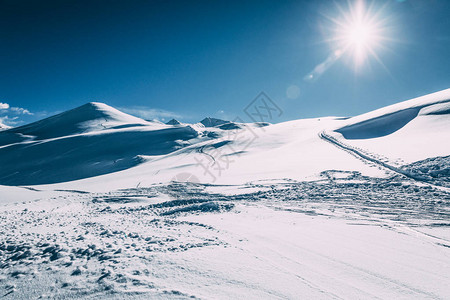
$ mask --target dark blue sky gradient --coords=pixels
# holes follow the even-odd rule
[[[450,0],[421,0],[387,1],[386,15],[389,15],[392,37],[398,41],[387,44],[388,49],[378,53],[386,68],[372,60],[369,65],[355,73],[347,57],[338,61],[314,83],[304,82],[303,77],[327,58],[331,48],[324,40],[321,29],[324,22],[323,13],[332,14],[336,2],[345,7],[347,1],[113,1],[40,1],[0,0],[0,102],[28,109],[36,115],[19,117],[28,123],[49,113],[66,110],[91,101],[104,102],[116,107],[152,108],[165,110],[179,114],[184,121],[196,121],[205,116],[228,117],[245,116],[241,110],[261,91],[265,91],[285,112],[277,121],[328,115],[354,115],[393,103],[450,87]],[[299,86],[301,93],[297,99],[287,99],[285,90],[292,84]]]

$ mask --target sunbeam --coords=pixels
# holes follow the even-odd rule
[[[384,11],[385,6],[377,7],[362,0],[348,4],[348,10],[341,7],[337,9],[339,13],[337,17],[327,17],[331,22],[330,36],[326,39],[335,51],[337,50],[342,52],[343,56],[350,57],[353,62],[355,69],[359,68],[371,58],[375,58],[379,62],[381,62],[378,53],[391,40],[387,24],[390,17]]]

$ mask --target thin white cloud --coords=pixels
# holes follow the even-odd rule
[[[117,108],[120,110],[124,112],[144,119],[149,120],[153,120],[155,119],[161,121],[168,121],[171,119],[178,119],[182,116],[178,114],[167,110],[150,108],[143,106],[134,106],[132,107],[125,107]]]
[[[4,103],[0,102],[0,110],[2,110],[2,113],[9,112],[11,112],[15,114],[32,115],[34,114],[32,113],[27,109],[19,107],[9,107],[11,106],[7,103]]]
[[[29,115],[33,115],[33,113],[32,113],[28,110],[23,108],[17,107],[11,107],[10,109],[11,111],[16,113],[19,114]]]
[[[0,102],[0,123],[2,123],[5,125],[12,126],[16,126],[21,124],[25,122],[21,118],[23,117],[35,115],[32,113],[27,109],[19,107],[11,107],[8,103],[4,103]]]
[[[2,116],[4,117],[0,117],[0,124],[3,124],[7,126],[15,126],[22,123],[19,119],[18,121],[18,117],[14,117],[10,118],[9,116]]]

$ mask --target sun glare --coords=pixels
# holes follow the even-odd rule
[[[369,45],[373,39],[372,31],[370,27],[365,24],[353,24],[349,29],[347,38],[349,43],[357,47],[362,46]]]
[[[354,63],[356,67],[360,66],[367,60],[369,56],[373,56],[380,62],[376,51],[383,46],[383,43],[386,39],[386,30],[382,16],[381,10],[375,11],[373,7],[366,7],[366,3],[361,0],[350,4],[347,11],[339,7],[340,16],[337,18],[331,18],[333,25],[332,47],[340,52],[353,58]]]

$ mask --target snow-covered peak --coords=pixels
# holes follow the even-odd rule
[[[74,109],[73,109],[59,115],[61,116],[73,118],[77,120],[84,121],[89,121],[97,119],[103,118],[107,121],[111,121],[123,123],[141,123],[145,124],[147,122],[144,120],[130,115],[122,112],[106,104],[97,102],[91,102]]]
[[[182,123],[180,122],[179,121],[175,119],[172,119],[165,124],[170,125],[179,125]]]
[[[206,127],[214,127],[219,125],[223,125],[224,124],[229,123],[229,121],[227,121],[215,118],[207,117],[200,121],[201,125],[202,124]]]
[[[123,126],[138,125],[149,125],[148,121],[129,115],[103,103],[94,102],[90,102],[79,107],[36,122],[13,129],[13,133],[18,133],[27,136],[33,136],[37,139],[46,139],[100,130]]]

